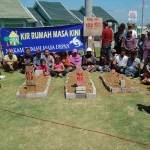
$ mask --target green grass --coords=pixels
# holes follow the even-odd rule
[[[140,142],[150,144],[150,115],[137,110],[136,104],[139,103],[150,105],[150,98],[142,91],[135,94],[111,94],[107,92],[98,78],[100,73],[95,73],[91,75],[97,89],[97,98],[89,100],[66,100],[64,97],[64,87],[65,79],[52,79],[51,87],[49,91],[49,95],[47,98],[39,99],[17,99],[15,94],[18,88],[24,81],[24,77],[21,73],[6,74],[6,81],[2,81],[2,87],[0,91],[0,150],[27,150],[25,149],[34,150],[145,150],[150,148],[139,144],[132,143],[105,135],[77,129],[38,120],[2,111],[2,109],[7,109],[19,113],[21,113],[44,119],[51,121],[67,124],[84,128],[103,132]]]

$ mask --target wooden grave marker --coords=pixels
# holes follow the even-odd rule
[[[32,66],[26,66],[25,71],[26,85],[29,86],[36,86],[36,79],[34,73],[34,67]]]

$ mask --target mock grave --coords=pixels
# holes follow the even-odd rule
[[[65,90],[65,95],[66,99],[81,99],[79,98],[87,99],[85,98],[91,99],[96,97],[96,89],[94,84],[89,75],[89,73],[80,69],[79,69],[75,70],[75,71],[68,74],[66,79]]]
[[[48,96],[48,93],[51,79],[50,76],[44,76],[42,71],[40,70],[36,72],[34,72],[34,67],[32,66],[26,66],[25,73],[25,81],[20,87],[16,94],[17,97],[22,98],[37,98],[44,97]]]
[[[128,77],[125,76],[116,72],[109,72],[109,73],[101,75],[100,76],[100,80],[101,78],[102,82],[107,90],[110,92],[115,93],[131,93],[138,92],[139,90],[139,89],[135,84],[135,82]]]

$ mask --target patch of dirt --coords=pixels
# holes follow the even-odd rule
[[[111,72],[106,74],[105,73],[104,78],[105,80],[108,85],[116,88],[120,88],[120,80],[125,80],[125,88],[130,88],[135,86],[135,84],[132,80],[125,76],[116,72],[113,73]]]
[[[74,71],[74,72],[69,73],[67,77],[68,79],[68,81],[66,85],[65,86],[66,90],[67,88],[67,92],[72,93],[76,92],[75,91],[75,87],[77,86],[77,74],[76,76],[77,72],[78,71]],[[93,90],[91,82],[90,83],[89,73],[85,71],[82,71],[83,75],[83,82],[82,86],[85,86],[86,88],[86,92],[91,93],[92,93],[92,89]]]
[[[25,94],[36,93],[43,92],[45,90],[46,86],[47,83],[50,77],[49,76],[45,76],[41,75],[42,76],[38,76],[35,80],[36,84],[35,86],[27,86],[25,85],[21,86],[20,90],[19,88],[20,94]]]

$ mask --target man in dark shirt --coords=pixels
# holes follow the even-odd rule
[[[96,63],[96,58],[95,58],[93,54],[92,56],[92,49],[91,48],[87,48],[86,53],[87,54],[83,56],[82,61],[82,69],[87,71],[92,72],[97,70]]]
[[[30,48],[26,48],[25,51],[25,53],[22,59],[21,64],[21,68],[22,68],[21,72],[24,73],[25,73],[25,67],[28,66],[32,65],[33,63],[33,59]]]

